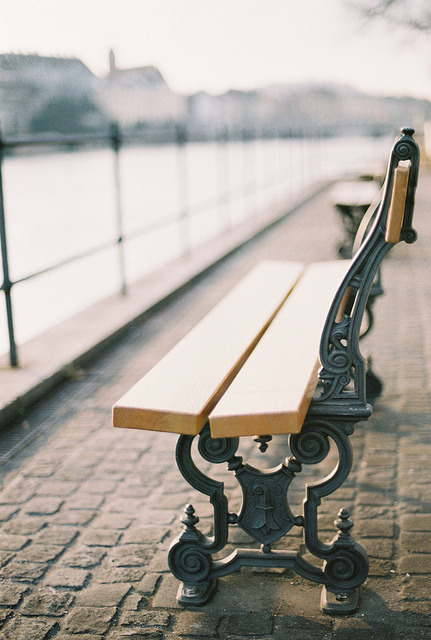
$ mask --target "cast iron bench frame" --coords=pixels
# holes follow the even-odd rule
[[[273,320],[247,360],[229,383],[198,417],[202,421],[189,428],[190,415],[175,416],[169,407],[165,415],[137,402],[135,389],[145,386],[146,376],[113,407],[113,424],[118,427],[150,429],[180,433],[176,451],[176,461],[181,474],[192,487],[209,498],[214,510],[214,536],[204,536],[196,526],[199,520],[192,505],[187,505],[182,519],[183,531],[171,544],[168,555],[169,568],[179,581],[178,602],[183,605],[204,605],[212,597],[218,579],[247,566],[290,568],[306,579],[323,585],[321,605],[324,612],[346,614],[356,610],[359,599],[359,587],[367,578],[369,565],[366,552],[353,538],[350,531],[353,524],[346,509],[340,509],[336,523],[338,533],[330,544],[323,543],[318,536],[317,512],[322,499],[337,490],[347,478],[352,466],[352,451],[349,439],[356,423],[370,418],[373,409],[367,401],[366,378],[366,363],[359,349],[361,326],[370,292],[383,259],[395,244],[401,240],[411,244],[417,237],[412,225],[413,207],[419,165],[419,151],[411,128],[405,128],[392,148],[380,204],[375,213],[373,223],[336,289],[320,338],[320,371],[314,373],[295,416],[286,418],[286,427],[270,426],[265,434],[257,427],[257,439],[263,452],[274,433],[289,433],[290,458],[272,470],[260,470],[243,463],[242,458],[236,455],[241,435],[250,435],[254,418],[261,416],[224,414],[224,407],[249,371],[253,358],[277,321]],[[290,510],[287,493],[291,481],[303,466],[318,464],[328,455],[331,440],[338,452],[338,460],[332,472],[320,481],[307,484],[302,514],[294,515]],[[240,514],[230,513],[223,483],[204,474],[194,463],[192,447],[198,435],[198,452],[205,461],[216,464],[227,463],[229,470],[234,472],[244,494]],[[312,564],[295,551],[273,549],[272,544],[284,536],[294,526],[303,527],[305,545],[309,553],[324,562],[322,569]],[[212,558],[227,545],[229,525],[237,525],[262,544],[260,549],[238,549],[221,560]]]

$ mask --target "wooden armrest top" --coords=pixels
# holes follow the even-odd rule
[[[146,429],[195,435],[201,430],[214,406],[231,382],[302,274],[305,264],[276,261],[266,261],[259,264],[190,332],[152,369],[127,393],[113,407],[113,425],[118,427]]]
[[[394,172],[394,179],[387,219],[385,238],[386,242],[395,244],[399,242],[404,215],[411,161],[407,160],[405,161],[400,161]]]
[[[264,435],[299,432],[316,386],[320,364],[318,357],[323,328],[333,299],[350,265],[350,261],[337,261],[310,265],[245,364],[209,417],[212,437],[229,437],[245,435]]]

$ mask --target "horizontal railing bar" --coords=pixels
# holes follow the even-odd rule
[[[46,274],[50,272],[91,256],[110,248],[115,247],[119,242],[117,238],[72,256],[47,267],[22,277],[15,280],[11,280],[11,285],[18,284]],[[211,209],[241,197],[252,189],[256,184],[256,180],[239,189],[231,190],[212,199],[193,207],[192,205],[188,210],[189,216],[196,216],[201,215]],[[141,236],[173,223],[178,223],[178,218],[167,218],[139,227],[128,233],[123,235],[120,241],[124,242],[135,239]],[[4,284],[1,284],[0,290],[4,290]],[[270,182],[268,181],[265,186],[269,186]]]
[[[50,266],[12,281],[11,284],[14,285],[27,281],[31,279],[45,274],[72,263],[93,255],[107,249],[114,247],[118,244],[118,240],[115,239],[74,255]],[[3,284],[0,288],[3,289]]]
[[[44,135],[20,138],[1,138],[1,145],[5,148],[14,148],[24,146],[57,146],[80,146],[96,142],[101,142],[108,143],[113,138],[107,133],[105,134],[75,134],[72,136],[63,135],[61,134],[55,137],[46,136]]]

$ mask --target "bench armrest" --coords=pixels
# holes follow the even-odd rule
[[[359,339],[361,324],[372,285],[383,259],[394,245],[401,240],[411,243],[418,237],[412,226],[414,199],[419,167],[419,149],[412,136],[414,131],[406,127],[392,149],[380,204],[375,214],[372,226],[354,257],[350,268],[336,295],[327,319],[320,346],[320,357],[322,368],[319,375],[321,382],[321,394],[313,400],[311,411],[318,413],[324,413],[336,411],[339,415],[357,413],[366,414],[370,409],[367,404],[365,380],[365,361],[359,349]],[[350,301],[341,315],[339,310],[348,296]]]

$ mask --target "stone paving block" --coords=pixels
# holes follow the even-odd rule
[[[155,544],[161,542],[167,535],[168,529],[162,525],[144,525],[142,526],[133,526],[124,533],[122,540],[122,544],[137,544],[141,543],[146,544]]]
[[[86,569],[94,567],[100,564],[107,552],[106,548],[86,547],[82,548],[74,549],[65,554],[61,561],[66,566]]]
[[[0,550],[0,567],[4,566],[8,562],[15,556],[15,552],[11,551]]]
[[[37,490],[37,495],[40,496],[65,497],[70,495],[76,491],[79,486],[77,482],[68,481],[64,480],[54,480],[45,480]]]
[[[0,522],[4,522],[8,520],[15,514],[18,512],[18,508],[14,505],[12,506],[0,506]]]
[[[66,618],[61,628],[66,632],[74,634],[93,633],[102,635],[107,632],[115,616],[117,611],[116,607],[90,607],[76,606]]]
[[[79,606],[88,607],[118,607],[132,588],[130,584],[100,584],[98,585],[89,587],[80,593],[77,598],[76,602]]]
[[[109,637],[116,640],[162,640],[166,637],[164,632],[160,629],[141,629],[138,631],[131,629],[117,629],[117,627]]]
[[[119,541],[123,534],[117,530],[97,529],[88,529],[80,536],[80,543],[90,547],[94,546],[105,547],[112,547],[116,545]]]
[[[24,562],[38,562],[47,563],[54,560],[60,556],[63,551],[63,547],[59,545],[55,545],[32,543],[18,553],[17,560]]]
[[[131,593],[124,602],[122,606],[123,610],[132,611],[138,611],[142,610],[145,605],[146,605],[147,601],[142,594],[136,593]]]
[[[90,495],[94,494],[99,495],[97,494],[105,495],[110,494],[114,492],[117,486],[117,482],[111,481],[97,481],[93,480],[84,482],[81,486],[81,491]]]
[[[142,579],[135,587],[136,590],[144,595],[149,596],[153,595],[156,589],[157,585],[161,578],[160,574],[156,573],[147,573]]]
[[[404,553],[426,553],[431,554],[431,536],[429,531],[422,532],[407,532],[401,533],[400,540],[401,547]]]
[[[385,539],[370,538],[364,541],[366,548],[367,553],[371,558],[375,558],[388,559],[392,558],[394,551],[394,545],[393,540],[389,538]]]
[[[1,640],[46,640],[50,632],[56,624],[56,621],[36,620],[24,617],[17,619],[12,619],[11,621],[7,622],[1,632]]]
[[[111,565],[120,567],[147,566],[149,563],[154,553],[154,549],[148,546],[138,545],[133,545],[121,545],[113,548],[109,554],[108,560]]]
[[[70,593],[56,592],[51,589],[39,588],[37,591],[26,598],[23,605],[20,610],[20,613],[25,616],[37,616],[60,617],[66,615],[72,602],[73,597]]]
[[[403,580],[402,595],[405,600],[431,600],[431,575],[423,576],[410,576],[410,575]]]
[[[416,553],[418,554],[412,554],[406,555],[400,559],[398,567],[400,573],[420,574],[431,573],[431,554]]]
[[[0,605],[5,606],[14,606],[18,605],[22,598],[25,593],[29,591],[29,586],[10,581],[0,580]]]
[[[27,516],[19,514],[18,516],[2,525],[3,532],[15,535],[26,535],[30,536],[41,530],[46,524],[46,518],[42,518]]]
[[[51,521],[53,525],[67,525],[84,526],[90,522],[94,519],[97,513],[95,510],[77,510],[73,509],[69,510],[63,508],[59,513],[55,514]]]
[[[378,505],[379,507],[382,505],[391,505],[393,502],[393,497],[382,492],[364,491],[360,491],[357,495],[357,504],[365,506],[370,505]]]
[[[45,580],[47,585],[55,587],[61,587],[73,589],[80,589],[84,587],[90,576],[90,572],[80,569],[76,569],[61,567],[57,567],[51,571]]]
[[[38,516],[47,515],[51,515],[57,513],[60,509],[64,501],[58,498],[51,498],[46,497],[42,498],[34,498],[30,500],[25,504],[24,510],[25,514]]]
[[[163,611],[148,611],[146,612],[124,611],[120,617],[119,625],[127,627],[133,627],[137,630],[152,628],[168,628],[171,618],[170,613]]]
[[[0,627],[13,615],[14,611],[11,609],[2,608],[1,610],[0,608]]]
[[[201,638],[210,638],[212,639],[217,637],[217,629],[219,625],[221,617],[220,615],[208,614],[201,612],[196,612],[188,611],[178,616],[173,628],[175,633],[181,636],[188,638],[198,637]]]
[[[40,485],[40,482],[28,481],[18,478],[18,480],[14,481],[4,490],[0,492],[0,505],[17,505],[24,504],[34,496],[37,489]]]
[[[144,508],[144,503],[142,499],[126,498],[121,497],[115,500],[110,501],[108,505],[106,505],[105,512],[108,513],[113,513],[128,514],[133,516],[137,513],[141,512]]]
[[[390,519],[379,519],[363,520],[355,519],[354,524],[354,534],[358,539],[371,537],[374,538],[392,538],[394,534],[394,521]]]
[[[47,564],[31,562],[19,562],[16,558],[0,569],[0,578],[9,578],[20,581],[33,582],[40,579],[44,575],[48,568]]]
[[[67,500],[66,507],[70,510],[97,510],[101,507],[105,500],[103,496],[98,494],[92,494],[81,492],[79,492]]]
[[[395,562],[388,560],[369,557],[369,577],[378,577],[389,576],[395,572]],[[367,552],[367,546],[365,543],[365,549]]]
[[[152,488],[147,486],[143,486],[142,484],[136,485],[131,484],[127,485],[122,484],[118,490],[116,494],[119,498],[137,498],[144,499],[148,497],[152,490]]]
[[[101,515],[96,518],[93,522],[93,528],[104,529],[124,530],[128,528],[132,523],[133,519],[127,516],[123,515],[110,514],[108,515]]]
[[[33,539],[35,543],[39,544],[46,543],[53,545],[68,546],[79,534],[79,530],[75,528],[63,526],[64,527],[52,526],[47,526],[36,534]],[[1,548],[1,541],[0,546]]]
[[[53,464],[37,463],[25,469],[24,475],[31,477],[42,478],[46,478],[52,476],[55,472],[58,466],[59,465]]]
[[[85,634],[75,634],[61,633],[55,636],[55,640],[104,640],[102,639],[107,636],[104,635],[95,634],[93,633],[89,634],[83,633]]]
[[[168,559],[168,553],[167,549],[162,551],[155,554],[146,567],[147,571],[157,573],[169,572]]]
[[[141,581],[145,573],[145,567],[116,567],[114,568],[101,565],[94,571],[93,580],[98,583],[124,583],[137,582]]]
[[[295,631],[294,640],[332,640],[332,633],[329,631],[303,630]],[[271,638],[271,640],[287,640],[286,632],[283,630],[277,629],[274,634]]]
[[[407,514],[402,516],[400,521],[401,531],[431,531],[431,514],[427,513],[419,513],[415,514]]]

